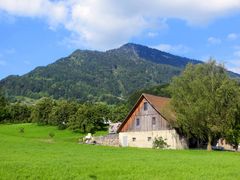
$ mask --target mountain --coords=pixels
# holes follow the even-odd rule
[[[123,99],[134,91],[156,85],[168,83],[172,77],[178,75],[187,63],[197,64],[203,62],[177,56],[141,45],[129,43],[117,49],[109,50],[105,52],[85,50],[77,50],[67,57],[59,59],[55,62],[44,67],[38,67],[32,71],[22,76],[11,75],[0,81],[0,87],[3,87],[6,92],[10,97],[17,96],[21,96],[33,98],[39,98],[43,96],[51,96],[57,99],[60,98],[66,98],[68,99],[75,98],[81,101],[102,101],[110,103],[114,103]]]
[[[149,61],[154,63],[161,64],[165,64],[183,68],[189,63],[195,64],[200,63],[202,63],[202,61],[194,60],[187,58],[174,55],[155,49],[147,47],[142,45],[138,45],[130,43],[129,43],[122,46],[121,49],[129,49],[136,53],[138,57]]]

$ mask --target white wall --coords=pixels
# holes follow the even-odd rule
[[[186,139],[180,139],[180,138],[175,129],[171,129],[173,130],[166,130],[150,131],[132,132],[120,132],[119,135],[119,140],[120,146],[124,146],[123,139],[124,135],[126,139],[126,135],[127,137],[127,146],[133,147],[137,147],[152,148],[153,142],[155,137],[161,137],[164,139],[166,139],[166,143],[171,146],[168,148],[170,149],[185,149],[187,148],[187,144],[185,140]],[[149,142],[148,138],[151,137],[151,139]],[[135,141],[133,141],[133,138],[135,138]]]

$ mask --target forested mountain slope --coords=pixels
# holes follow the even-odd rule
[[[38,98],[44,96],[52,96],[57,99],[60,98],[75,98],[81,101],[104,101],[109,103],[113,103],[125,98],[126,96],[139,89],[146,88],[150,86],[168,83],[172,77],[179,74],[186,64],[190,62],[194,64],[203,62],[177,56],[144,46],[130,43],[128,43],[117,49],[110,50],[105,52],[82,50],[77,50],[67,57],[59,59],[55,62],[44,67],[38,67],[32,71],[22,76],[10,76],[0,81],[0,86],[3,87],[9,96],[22,96],[34,98]]]

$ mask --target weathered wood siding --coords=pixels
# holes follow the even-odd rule
[[[130,132],[147,131],[166,130],[171,129],[169,123],[149,104],[145,98],[143,98],[139,105],[132,114],[129,118],[127,122],[122,129],[121,133],[122,132]],[[147,102],[147,110],[144,110],[144,102]],[[154,125],[152,121],[153,117],[155,117],[156,124]],[[137,125],[137,119],[139,119],[139,125]]]

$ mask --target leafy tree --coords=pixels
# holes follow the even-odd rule
[[[78,104],[77,103],[64,100],[61,100],[56,103],[56,104],[57,105],[52,108],[52,111],[49,118],[49,124],[53,125],[57,125],[59,129],[63,129],[67,128],[67,124],[71,115],[75,114],[77,110],[78,106]]]
[[[232,145],[235,149],[237,152],[238,148],[238,147],[240,143],[240,126],[239,124],[233,128],[229,129],[227,133],[226,138],[227,142]]]
[[[194,136],[200,139],[207,139],[208,143],[208,150],[211,150],[211,145],[213,138],[220,135],[223,136],[231,126],[235,119],[236,109],[238,103],[235,99],[239,96],[239,88],[236,82],[228,77],[225,70],[222,66],[217,65],[215,61],[209,61],[208,63],[196,65],[189,64],[180,76],[174,78],[169,87],[172,95],[172,103],[177,115],[177,122],[188,137]]]
[[[129,111],[129,109],[128,105],[121,104],[123,105],[115,105],[110,108],[110,114],[109,119],[113,122],[122,122],[125,118],[127,115]]]
[[[9,119],[8,104],[7,100],[6,99],[2,90],[0,88],[0,123],[7,120],[8,119]]]
[[[232,126],[228,131],[227,129],[226,138],[227,142],[232,145],[235,149],[237,152],[238,148],[238,147],[240,143],[240,106],[238,106],[238,110],[235,116],[235,120],[232,125]],[[235,99],[239,102],[240,102],[240,99]]]
[[[8,103],[6,99],[2,90],[0,88],[0,107],[5,107]]]
[[[89,111],[89,115],[92,115],[92,121],[93,121],[95,126],[97,130],[101,130],[104,129],[105,125],[105,121],[106,123],[109,119],[110,121],[110,109],[108,105],[101,103],[97,104],[96,104],[92,106],[90,106]]]
[[[32,113],[32,117],[33,121],[37,122],[40,125],[44,125],[49,124],[49,119],[53,106],[54,108],[54,103],[53,99],[48,97],[43,97],[45,98],[42,98],[38,101],[37,102],[34,108]]]
[[[103,104],[84,104],[80,106],[78,110],[75,115],[70,116],[68,125],[71,130],[76,131],[80,131],[85,133],[88,132],[94,133],[96,130],[100,130],[104,129],[105,125],[104,121],[108,120],[110,111],[107,105]]]
[[[29,107],[27,105],[23,104],[20,104],[19,102],[14,104],[9,105],[8,109],[10,117],[9,121],[12,122],[18,123],[23,122],[28,122],[29,119],[31,115],[31,111]]]
[[[76,114],[70,116],[68,124],[69,128],[70,129],[76,132],[78,131],[83,132],[89,132],[93,131],[94,124],[93,126],[93,124],[89,118],[90,118],[88,114],[88,109],[87,105],[81,105],[77,111]]]

